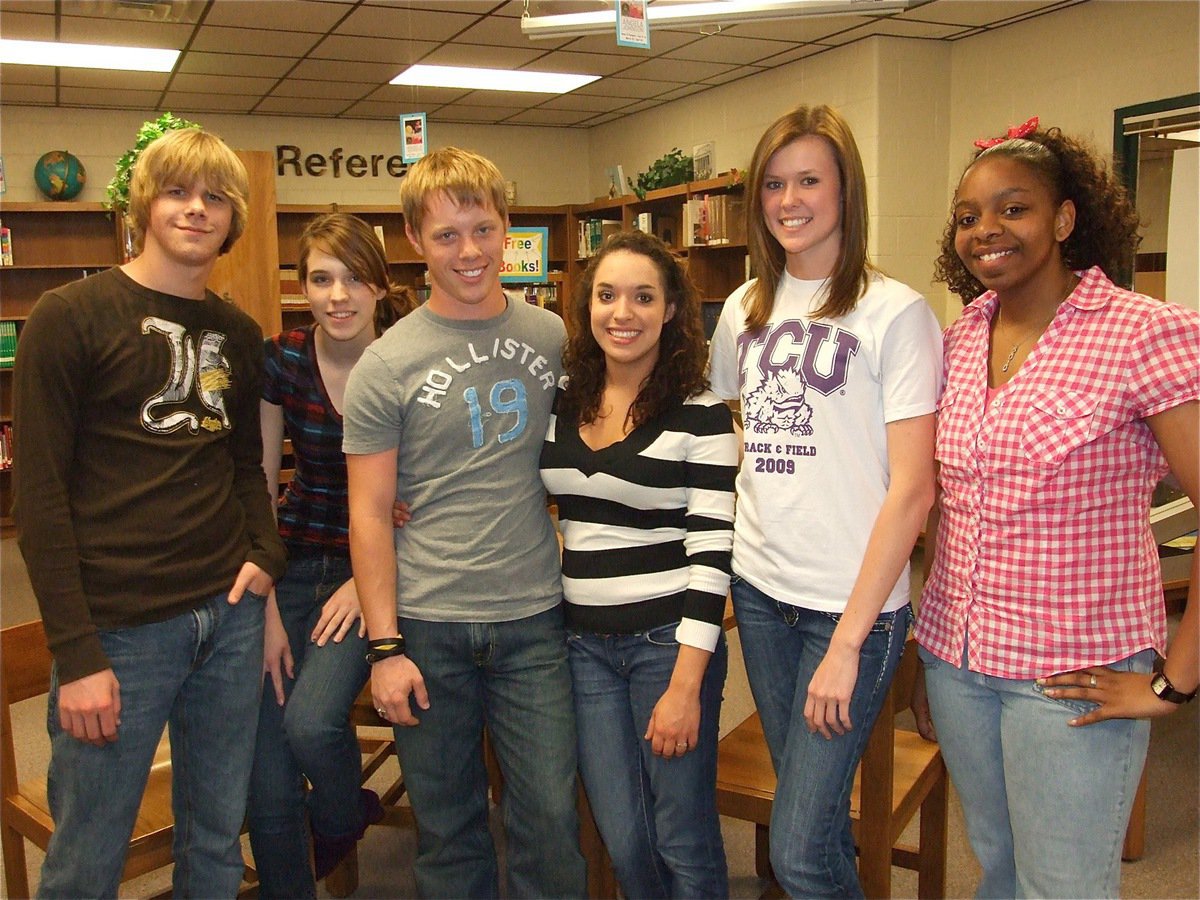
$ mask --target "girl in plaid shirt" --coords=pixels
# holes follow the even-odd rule
[[[978,897],[1116,897],[1122,841],[1149,740],[1149,721],[1125,717],[1163,714],[1197,686],[1197,600],[1193,595],[1161,680],[1149,675],[1156,651],[1165,647],[1166,627],[1157,554],[1148,519],[1152,489],[1170,468],[1197,503],[1200,315],[1120,288],[1109,279],[1131,260],[1137,244],[1138,218],[1122,185],[1084,145],[1032,120],[998,141],[985,141],[960,180],[938,263],[938,276],[969,303],[945,336],[946,387],[938,408],[937,447],[940,522],[929,531],[935,557],[916,623],[933,724],[961,798],[972,847],[983,869]],[[929,720],[918,712],[923,734],[933,736]]]
[[[277,503],[278,526],[289,553],[288,570],[268,599],[266,618],[265,677],[249,806],[249,831],[264,897],[315,897],[314,873],[309,865],[307,814],[311,827],[316,881],[328,874],[382,812],[377,795],[360,787],[360,754],[348,711],[367,679],[365,629],[350,569],[346,464],[342,450],[342,402],[346,381],[355,363],[374,339],[413,307],[411,295],[390,282],[384,250],[369,224],[348,214],[328,214],[311,220],[300,237],[297,274],[316,323],[276,335],[266,342],[266,374],[261,405],[264,468],[273,498],[277,495],[284,434],[291,438],[296,471]],[[306,798],[304,779],[313,786]]]

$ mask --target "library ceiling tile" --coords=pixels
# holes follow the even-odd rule
[[[53,87],[56,82],[56,71],[54,67],[8,64],[0,64],[0,86],[4,101],[10,101],[9,91],[16,85],[47,85]]]
[[[313,49],[322,36],[310,33],[289,31],[274,31],[266,39],[262,30],[252,28],[230,27],[215,27],[206,25],[199,29],[191,47],[194,51],[261,54],[300,58]]]
[[[679,83],[702,81],[728,71],[733,68],[730,64],[722,62],[707,62],[696,60],[681,60],[665,58],[656,58],[641,63],[620,74],[622,78],[627,75],[632,79],[668,80]]]
[[[59,71],[59,82],[62,87],[74,87],[101,88],[118,91],[131,90],[160,92],[167,87],[170,79],[170,73],[140,72],[116,72],[108,70],[73,68],[62,67]]]
[[[506,47],[456,43],[441,45],[419,60],[422,64],[469,67],[475,68],[522,69],[544,54],[538,50],[522,46]]]
[[[456,104],[430,114],[435,121],[472,122],[491,123],[505,119],[522,111],[524,107],[485,107]]]
[[[942,2],[920,6],[900,13],[894,18],[970,26],[980,26],[1020,17],[1055,7],[1063,6],[1063,0],[958,0],[953,3]]]
[[[365,100],[396,104],[393,108],[401,112],[412,111],[453,102],[467,96],[471,92],[456,88],[441,88],[386,84],[374,90]]]
[[[358,6],[334,29],[334,33],[383,37],[445,41],[450,39],[473,24],[477,16],[446,11],[382,6]]]
[[[547,125],[564,127],[578,124],[592,117],[593,113],[582,111],[556,110],[538,108],[523,111],[505,120],[508,124],[543,126]]]
[[[740,79],[765,72],[766,68],[755,66],[741,66],[703,79],[704,84],[713,86],[722,84],[726,84]]]
[[[1,67],[5,104],[155,108],[166,98],[213,98],[206,109],[248,110],[251,114],[389,118],[399,112],[426,110],[434,121],[529,122],[566,127],[588,127],[800,60],[875,34],[950,41],[1073,6],[1086,0],[926,0],[903,12],[877,16],[858,13],[749,22],[721,27],[683,26],[652,28],[650,49],[616,46],[614,33],[533,41],[520,32],[525,0],[223,0],[156,0],[152,4],[113,0],[0,0],[0,27],[6,37],[180,48],[182,52],[173,77],[163,83],[132,74],[63,77],[63,90],[53,90],[58,71],[27,72],[31,67]],[[530,93],[503,93],[392,86],[387,82],[410,63],[418,62],[599,75],[601,79],[560,98]],[[550,15],[580,9],[577,0],[528,0],[531,15]]]
[[[286,3],[274,2],[227,2],[210,4],[205,20],[205,26],[230,26],[252,29],[260,32],[266,30],[274,32],[294,31],[325,33],[350,12],[347,4],[312,0],[290,0]]]
[[[577,91],[551,98],[540,105],[538,109],[556,109],[594,112],[610,112],[628,105],[629,98],[593,96],[581,94]]]
[[[122,20],[79,16],[61,16],[57,40],[70,43],[114,44],[112,45],[174,49],[181,49],[186,46],[194,30],[193,26],[181,23],[149,22],[131,22]]]
[[[59,105],[74,107],[114,108],[129,109],[156,109],[162,92],[154,91],[130,90],[115,91],[105,88],[75,87],[60,86],[58,93]],[[9,100],[6,89],[5,101]]]
[[[685,59],[738,64],[749,64],[790,49],[795,45],[787,41],[746,38],[720,33],[702,38],[663,55],[669,59]]]
[[[406,66],[402,63],[370,62],[362,62],[346,60],[329,60],[308,58],[298,63],[288,74],[288,78],[307,79],[325,79],[347,81],[360,81],[377,83],[386,83]]]
[[[255,112],[288,114],[301,116],[318,115],[335,116],[353,104],[343,99],[329,98],[307,98],[270,96],[262,99],[254,108]]]
[[[243,54],[211,53],[189,52],[183,56],[177,68],[177,72],[203,75],[208,74],[228,76],[248,76],[272,78],[277,79],[284,76],[294,63],[285,57],[258,56]]]
[[[190,73],[178,73],[170,80],[169,88],[172,92],[203,93],[234,95],[252,95],[256,98],[271,90],[277,83],[279,79],[270,77],[236,76]]]
[[[618,77],[611,77],[580,87],[573,93],[599,96],[622,97],[634,100],[654,97],[682,86],[685,82],[681,80],[667,81],[651,81],[634,78]]]
[[[185,112],[212,112],[249,113],[259,101],[259,96],[241,95],[171,90],[167,92],[163,99],[163,107],[181,114]]]
[[[852,15],[749,22],[730,26],[726,33],[731,36],[790,41],[794,43],[823,42],[831,36],[860,25],[871,17]]]
[[[609,54],[585,53],[566,51],[560,51],[550,54],[545,54],[521,68],[528,71],[562,72],[606,76],[629,68],[640,60]]]
[[[455,40],[475,44],[485,44],[497,46],[530,47],[546,52],[555,50],[574,41],[574,38],[560,38],[532,41],[523,35],[520,28],[520,15],[519,10],[517,16],[491,15],[478,19],[465,30],[456,36]]]
[[[45,11],[52,11],[52,7],[40,5],[41,14],[20,12],[10,9],[11,4],[7,3],[0,10],[0,30],[5,38],[14,39],[49,41],[55,39],[56,18]]]
[[[373,85],[367,83],[339,82],[324,80],[287,79],[270,91],[270,96],[333,99],[357,101],[363,98],[373,90]]]
[[[313,58],[352,60],[387,63],[414,63],[442,45],[434,41],[340,35],[328,35],[313,48],[310,54]]]
[[[5,102],[26,105],[49,106],[55,106],[57,97],[54,85],[32,84],[12,84],[5,82],[3,91]]]

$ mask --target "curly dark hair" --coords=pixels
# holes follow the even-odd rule
[[[699,293],[681,262],[663,242],[654,235],[633,231],[614,234],[591,260],[576,290],[568,311],[568,336],[563,353],[563,367],[570,380],[559,403],[558,416],[575,425],[589,424],[596,419],[605,385],[606,359],[592,332],[590,318],[590,308],[596,272],[600,263],[612,253],[623,251],[645,256],[653,262],[661,275],[667,307],[674,306],[674,315],[663,325],[657,361],[629,411],[632,426],[636,427],[661,415],[709,386],[706,376],[707,350]]]
[[[1098,266],[1116,283],[1128,282],[1134,255],[1141,238],[1138,232],[1140,220],[1127,190],[1115,171],[1089,146],[1080,140],[1063,135],[1059,128],[1034,131],[1025,138],[1009,139],[977,152],[963,173],[963,178],[976,162],[989,157],[1004,157],[1024,163],[1048,186],[1057,204],[1071,199],[1076,211],[1074,230],[1061,246],[1063,263],[1073,271]],[[985,291],[982,284],[970,274],[955,250],[956,221],[952,211],[943,234],[935,267],[935,280],[943,282],[966,304]]]

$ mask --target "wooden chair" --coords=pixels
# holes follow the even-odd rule
[[[49,692],[52,657],[48,649],[43,623],[37,620],[0,630],[0,816],[0,843],[3,851],[6,896],[13,899],[30,897],[24,841],[28,840],[45,852],[54,829],[47,798],[47,781],[45,776],[18,783],[11,705]],[[127,881],[173,863],[173,815],[171,801],[171,763],[169,743],[163,739],[155,755],[141,805],[131,838],[121,881]],[[247,865],[245,880],[251,886],[257,879],[253,868]],[[253,886],[242,894],[253,894],[257,889]]]
[[[7,896],[11,898],[29,897],[24,841],[28,840],[44,852],[55,827],[49,811],[45,776],[18,784],[10,707],[14,703],[48,693],[52,658],[47,646],[43,623],[38,620],[2,629],[0,633],[0,699],[3,703],[0,726],[3,735],[0,751],[2,790],[0,818]],[[169,747],[164,741],[156,755],[130,844],[122,882],[172,863],[173,817],[171,803],[171,769]]]
[[[937,744],[923,740],[917,733],[896,729],[894,717],[907,707],[917,663],[915,642],[909,640],[893,683],[871,734],[856,776],[851,799],[851,816],[859,857],[860,880],[866,897],[891,897],[891,867],[895,865],[918,872],[918,897],[929,898],[944,897],[947,836],[948,776]],[[776,779],[758,715],[754,713],[719,742],[717,789],[720,814],[749,821],[756,824],[756,870],[760,877],[772,878],[769,857],[769,829]],[[916,812],[920,811],[919,842],[915,845],[897,843],[902,833]]]

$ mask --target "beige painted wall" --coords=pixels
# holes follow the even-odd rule
[[[139,125],[157,113],[144,112],[6,106],[0,109],[0,151],[4,155],[8,188],[5,200],[41,200],[31,176],[36,159],[50,149],[66,149],[78,156],[88,171],[88,183],[78,200],[101,201],[116,159],[133,143]],[[430,124],[430,147],[455,145],[477,150],[495,161],[507,178],[517,182],[519,204],[558,204],[581,201],[580,174],[591,169],[586,131],[537,127]],[[234,148],[275,151],[276,145],[299,145],[304,155],[317,152],[327,157],[335,147],[342,147],[344,155],[399,154],[399,122],[205,114],[182,114],[220,135]],[[324,203],[397,204],[399,179],[389,177],[381,166],[379,177],[350,178],[343,169],[340,178],[285,175],[276,178],[279,203]]]

